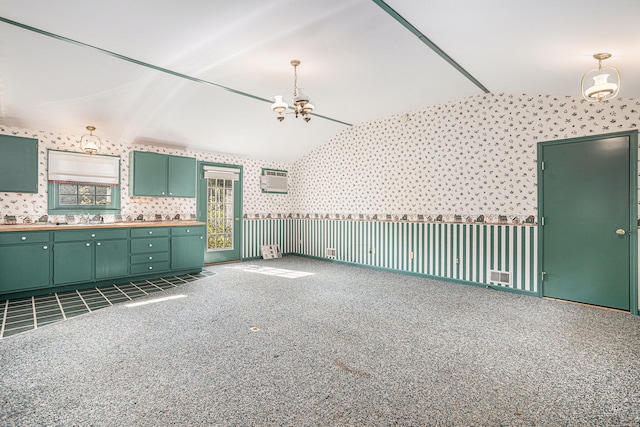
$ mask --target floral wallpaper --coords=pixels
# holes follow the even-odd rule
[[[474,221],[483,215],[488,222],[524,222],[537,212],[537,142],[637,129],[640,122],[640,100],[619,99],[601,104],[590,104],[580,98],[536,95],[485,94],[356,125],[346,130],[295,163],[291,169],[291,193],[296,211],[314,216],[365,218],[376,215],[378,219],[440,219],[444,221]]]
[[[590,104],[577,97],[561,97],[546,95],[485,94],[359,124],[345,130],[293,164],[262,161],[209,152],[130,144],[103,138],[103,154],[119,155],[121,159],[122,216],[195,215],[196,199],[137,197],[129,197],[129,154],[131,150],[150,151],[191,157],[210,162],[244,165],[243,211],[245,218],[324,218],[470,222],[535,223],[537,211],[537,142],[637,129],[640,119],[640,99],[620,99],[600,104]],[[9,215],[37,217],[47,212],[46,149],[79,151],[79,135],[40,131],[0,126],[0,133],[39,139],[39,194],[0,193],[0,218]],[[262,167],[289,171],[289,194],[264,194],[259,185]]]
[[[266,162],[210,152],[177,149],[144,145],[130,145],[124,142],[102,138],[102,147],[101,154],[120,155],[121,179],[121,214],[124,219],[128,216],[135,216],[142,214],[147,218],[154,218],[156,214],[172,217],[179,213],[184,218],[196,213],[196,199],[185,198],[129,197],[129,155],[132,150],[150,151],[173,155],[192,157],[205,161],[243,166],[243,206],[245,212],[291,212],[290,196],[280,194],[263,194],[260,188],[260,176],[262,168],[287,169],[290,165],[274,162]],[[20,223],[27,216],[36,219],[47,213],[47,149],[80,152],[78,141],[82,135],[74,135],[0,126],[0,134],[39,139],[39,190],[37,194],[21,193],[0,193],[0,223],[5,215],[15,215]],[[105,214],[105,221],[114,219]]]

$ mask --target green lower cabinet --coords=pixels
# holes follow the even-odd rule
[[[81,241],[83,242],[63,242],[54,244],[54,270],[53,281],[54,285],[59,285],[83,282],[91,282],[93,279],[93,242]]]
[[[54,231],[53,280],[53,285],[63,285],[77,283],[85,283],[128,276],[129,269],[128,231],[123,229],[111,230],[84,230]]]
[[[0,294],[42,288],[46,288],[50,286],[50,262],[51,250],[49,242],[35,244],[27,244],[11,246],[0,246]]]
[[[95,280],[101,280],[122,277],[128,274],[129,261],[128,246],[128,240],[124,239],[122,240],[109,240],[96,242],[95,251]]]
[[[173,236],[171,242],[171,268],[175,270],[194,268],[202,268],[204,261],[204,239],[203,235],[195,235],[191,236]]]
[[[167,227],[154,227],[150,228],[140,228],[131,230],[131,237],[130,250],[131,254],[130,261],[130,275],[154,274],[164,272],[170,270],[169,256],[169,239],[170,229]]]

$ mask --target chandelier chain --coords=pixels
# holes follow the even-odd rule
[[[297,82],[297,65],[294,65],[294,88],[293,97],[296,98],[294,97],[298,96]]]

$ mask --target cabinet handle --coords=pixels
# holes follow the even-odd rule
[[[150,261],[151,260],[154,258],[151,256],[148,257]]]
[[[45,245],[44,247],[43,245],[43,250],[49,249],[47,248],[49,247]]]
[[[99,242],[98,241],[97,246],[101,246],[101,242]]]
[[[151,235],[153,234],[153,231],[149,231],[148,234]]]
[[[22,240],[24,241],[28,238],[26,236],[22,236],[21,239]]]
[[[200,236],[201,241],[203,238],[203,236]]]
[[[170,192],[169,195],[172,195],[172,192]]]
[[[186,232],[189,233],[190,231],[191,230],[187,229]]]
[[[86,243],[86,245],[88,248],[91,244],[90,243]]]
[[[95,238],[95,234],[91,234],[92,239],[94,236]]]
[[[161,192],[161,195],[165,195],[165,192]]]
[[[151,244],[149,244],[150,249],[153,245]]]
[[[152,270],[154,268],[151,266],[149,266],[149,270]]]

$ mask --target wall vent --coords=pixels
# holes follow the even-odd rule
[[[490,275],[489,280],[490,282],[502,285],[511,286],[511,273],[509,272],[500,271],[494,270],[490,270],[489,273]]]
[[[263,193],[288,193],[288,172],[286,171],[277,170],[263,169],[260,184]]]
[[[326,248],[326,257],[329,258],[336,258],[336,249],[334,248]]]

